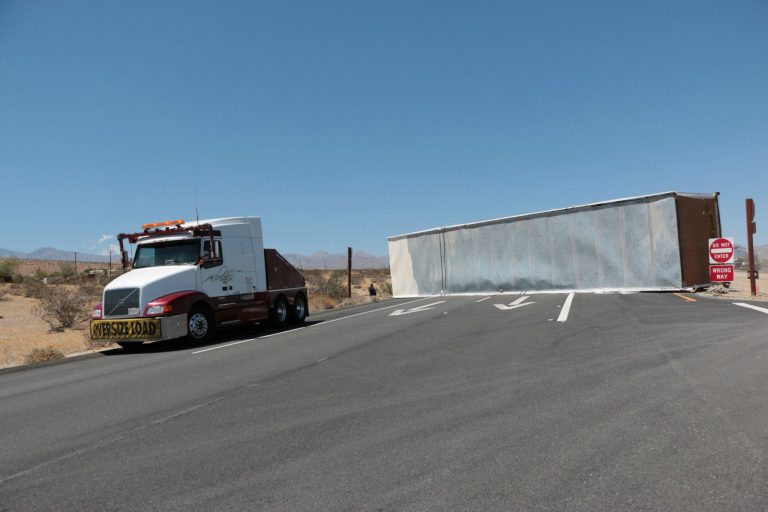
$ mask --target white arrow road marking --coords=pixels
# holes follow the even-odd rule
[[[528,296],[523,296],[508,304],[510,305],[500,304],[494,304],[494,306],[501,310],[509,310],[518,308],[533,304],[536,302],[531,302],[525,303],[524,301],[530,297]]]
[[[760,307],[745,303],[732,303],[735,305],[755,310],[763,313],[768,314],[768,309]]]
[[[574,297],[574,293],[570,293],[566,299],[563,305],[560,313],[557,320],[559,322],[566,322],[568,317],[572,302]]]
[[[402,309],[398,309],[389,314],[389,316],[399,316],[407,314],[420,312],[432,309],[432,305],[433,306],[446,302],[444,301],[440,301],[432,303],[425,305],[419,306],[408,310]]]

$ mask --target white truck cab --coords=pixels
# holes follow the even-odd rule
[[[264,249],[260,217],[230,217],[186,223],[182,220],[145,224],[141,233],[118,235],[124,268],[130,270],[113,280],[104,289],[102,303],[94,308],[91,324],[91,339],[113,341],[126,346],[184,337],[200,342],[208,340],[215,329],[271,320],[278,328],[289,322],[302,323],[308,314],[306,283],[303,276],[274,249]],[[123,246],[124,239],[135,245],[135,253],[131,263]]]

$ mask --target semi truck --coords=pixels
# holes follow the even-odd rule
[[[278,328],[304,322],[309,313],[305,278],[277,250],[264,248],[260,218],[245,216],[186,222],[182,219],[144,224],[141,232],[118,235],[122,265],[125,272],[107,284],[103,291],[102,302],[93,308],[90,329],[91,340],[113,341],[125,348],[171,339],[186,339],[196,343],[206,343],[217,329],[267,322]],[[135,249],[132,260],[123,244],[129,242]]]

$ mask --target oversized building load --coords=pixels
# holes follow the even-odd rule
[[[588,291],[662,291],[679,290],[709,283],[707,248],[708,239],[721,236],[717,194],[693,194],[668,192],[466,224],[432,229],[388,238],[393,290],[395,296],[404,297],[443,294],[474,294],[504,292]]]

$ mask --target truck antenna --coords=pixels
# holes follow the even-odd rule
[[[199,215],[197,201],[197,196],[196,175],[196,169],[193,174],[193,195],[195,210],[195,216],[197,224],[199,225]]]

